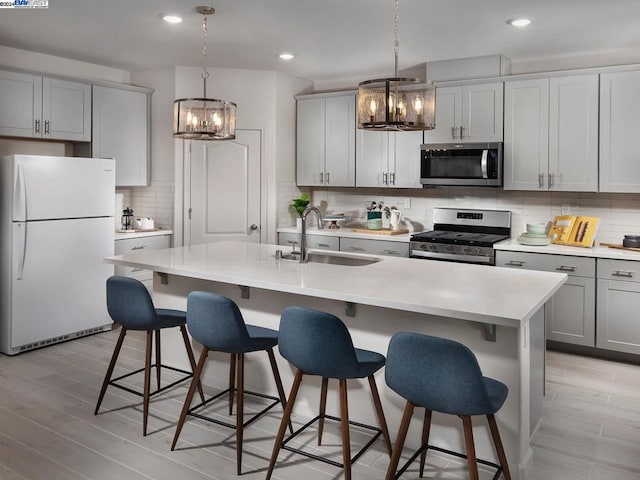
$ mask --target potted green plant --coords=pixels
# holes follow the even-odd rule
[[[303,193],[300,197],[294,198],[290,206],[297,214],[296,223],[296,227],[299,232],[301,230],[302,220],[302,216],[305,210],[310,202],[309,196],[307,193]]]
[[[300,197],[292,199],[291,207],[296,211],[299,217],[302,217],[303,214],[310,201],[309,197],[307,193],[303,193]]]

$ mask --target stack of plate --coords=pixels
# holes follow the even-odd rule
[[[518,243],[525,245],[534,246],[545,246],[550,244],[550,240],[545,233],[540,234],[536,234],[524,232],[517,238]]]

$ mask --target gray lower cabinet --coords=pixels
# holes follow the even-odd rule
[[[405,242],[382,240],[359,239],[355,238],[341,237],[340,242],[340,250],[345,252],[364,253],[380,255],[407,257],[409,256],[409,243]]]
[[[635,354],[640,354],[640,262],[621,260],[599,259],[597,271],[597,286],[598,290],[597,303],[597,347],[599,348]]]
[[[156,236],[150,236],[115,240],[115,255],[121,255],[138,251],[147,250],[161,249],[170,247],[170,235],[160,235]],[[114,271],[115,275],[124,276],[134,278],[140,281],[146,286],[149,291],[152,291],[153,279],[153,272],[145,269],[116,265]]]
[[[340,240],[339,237],[320,235],[307,235],[307,247],[311,249],[336,250],[335,251],[339,250],[339,244]],[[279,245],[294,247],[299,251],[300,239],[300,233],[279,233]]]
[[[498,251],[496,255],[496,266],[565,273],[569,276],[567,281],[552,298],[546,311],[546,338],[550,340],[592,347],[596,346],[595,339],[596,318],[595,313],[595,280],[596,262],[594,258],[559,255]]]

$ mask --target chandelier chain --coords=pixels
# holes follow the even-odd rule
[[[203,16],[203,28],[202,26],[203,34],[203,47],[202,51],[203,67],[202,78],[206,80],[209,76],[207,69],[207,17],[206,12]],[[206,92],[205,95],[206,98]]]
[[[398,66],[399,44],[399,17],[398,13],[399,7],[399,0],[395,0],[395,5],[394,28],[394,54],[395,64],[394,73],[396,78],[398,75]]]

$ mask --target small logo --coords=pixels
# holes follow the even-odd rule
[[[0,0],[0,8],[48,8],[48,0]]]

